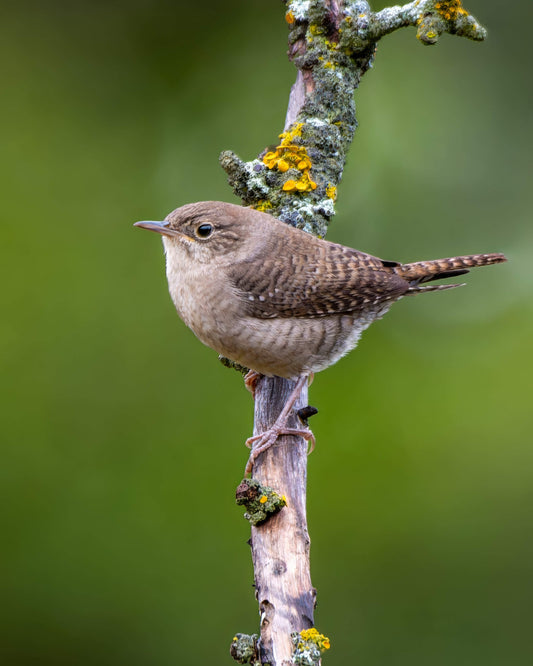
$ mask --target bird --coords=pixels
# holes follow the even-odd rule
[[[223,356],[249,369],[246,382],[251,391],[260,375],[277,376],[296,381],[295,387],[271,429],[246,440],[251,452],[245,472],[250,473],[257,457],[271,446],[281,434],[297,434],[314,443],[312,431],[286,428],[288,417],[304,385],[314,374],[331,366],[355,347],[363,331],[387,312],[393,303],[404,296],[462,286],[458,284],[426,284],[436,280],[467,274],[471,268],[504,262],[507,258],[501,253],[477,254],[403,264],[385,260],[358,250],[322,239],[289,225],[269,214],[252,208],[218,201],[205,201],[183,205],[172,212],[162,221],[139,221],[135,226],[162,234],[166,260],[166,273],[170,294],[179,316],[200,341]]]

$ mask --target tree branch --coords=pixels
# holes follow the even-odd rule
[[[313,615],[315,600],[315,591],[311,583],[309,558],[310,546],[306,515],[307,446],[304,439],[284,436],[270,450],[258,458],[254,466],[254,477],[262,484],[273,487],[286,498],[287,506],[263,525],[252,527],[251,542],[256,594],[259,605],[261,621],[261,663],[276,664],[290,663],[293,648],[291,634],[313,626]],[[264,378],[258,383],[255,410],[254,434],[258,434],[268,429],[283,407],[294,386],[292,382],[278,378]],[[298,409],[307,405],[307,390],[304,390],[294,408]],[[298,427],[297,418],[294,413],[288,427]]]
[[[285,126],[275,147],[263,150],[256,159],[245,162],[229,150],[221,154],[220,161],[235,192],[245,204],[269,213],[294,226],[323,238],[333,215],[337,189],[356,127],[354,94],[364,73],[371,67],[378,39],[401,27],[416,26],[418,38],[425,44],[435,44],[444,31],[477,40],[485,38],[485,31],[457,0],[420,0],[373,13],[365,0],[288,0],[285,18],[289,27],[289,58],[298,70],[296,81],[291,90]],[[329,648],[328,639],[312,629],[315,591],[311,585],[306,511],[307,446],[302,438],[285,435],[256,459],[253,469],[254,479],[286,496],[287,506],[264,522],[252,528],[251,542],[256,592],[261,615],[261,639],[237,634],[232,645],[232,654],[241,663],[281,665],[295,663],[312,665],[320,663],[320,651]],[[278,377],[263,378],[258,382],[255,397],[255,435],[266,431],[275,421],[295,383]],[[305,389],[294,409],[300,409],[308,403]],[[298,427],[294,413],[288,427]]]
[[[347,24],[345,33],[342,41],[360,46],[368,42],[375,42],[385,35],[403,27],[413,26],[417,28],[417,37],[423,44],[430,45],[435,44],[443,33],[447,33],[465,37],[477,41],[481,41],[486,38],[486,31],[468,11],[462,7],[460,0],[416,0],[405,5],[386,8],[376,13],[372,12],[367,2],[353,2],[346,17]]]

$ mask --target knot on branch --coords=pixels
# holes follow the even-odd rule
[[[241,664],[252,664],[252,666],[261,666],[258,647],[258,642],[259,636],[255,634],[250,635],[238,633],[233,637],[230,649],[230,654],[234,660]]]
[[[271,488],[267,486],[262,486],[256,479],[244,479],[237,488],[236,493],[236,503],[245,507],[246,509],[244,516],[252,525],[256,526],[261,524],[280,511],[287,504],[285,496],[280,496]]]
[[[317,666],[320,662],[321,653],[330,648],[330,642],[329,638],[319,633],[317,629],[313,628],[292,633],[291,637],[294,645],[294,649],[292,657],[292,663],[304,666]]]
[[[318,414],[318,410],[315,406],[307,405],[297,411],[297,415],[301,422],[306,426],[308,426],[308,419],[317,414]]]

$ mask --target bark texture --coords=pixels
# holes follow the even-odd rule
[[[309,561],[310,545],[306,514],[307,444],[303,439],[285,436],[255,462],[253,476],[263,485],[271,486],[286,497],[287,506],[263,524],[253,528],[251,541],[256,593],[260,611],[261,625],[260,658],[263,664],[290,664],[293,647],[291,634],[313,626],[313,613],[315,602],[315,591],[311,582]],[[283,407],[294,386],[292,382],[278,378],[263,377],[258,384],[258,397],[255,404],[255,418],[254,435],[266,431]],[[307,391],[306,388],[294,408],[298,409],[307,405]],[[298,427],[297,418],[294,414],[288,427]]]

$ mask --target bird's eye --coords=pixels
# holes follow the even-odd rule
[[[196,232],[198,236],[202,238],[206,238],[210,236],[213,231],[213,226],[210,224],[202,224],[197,227],[197,228]]]

